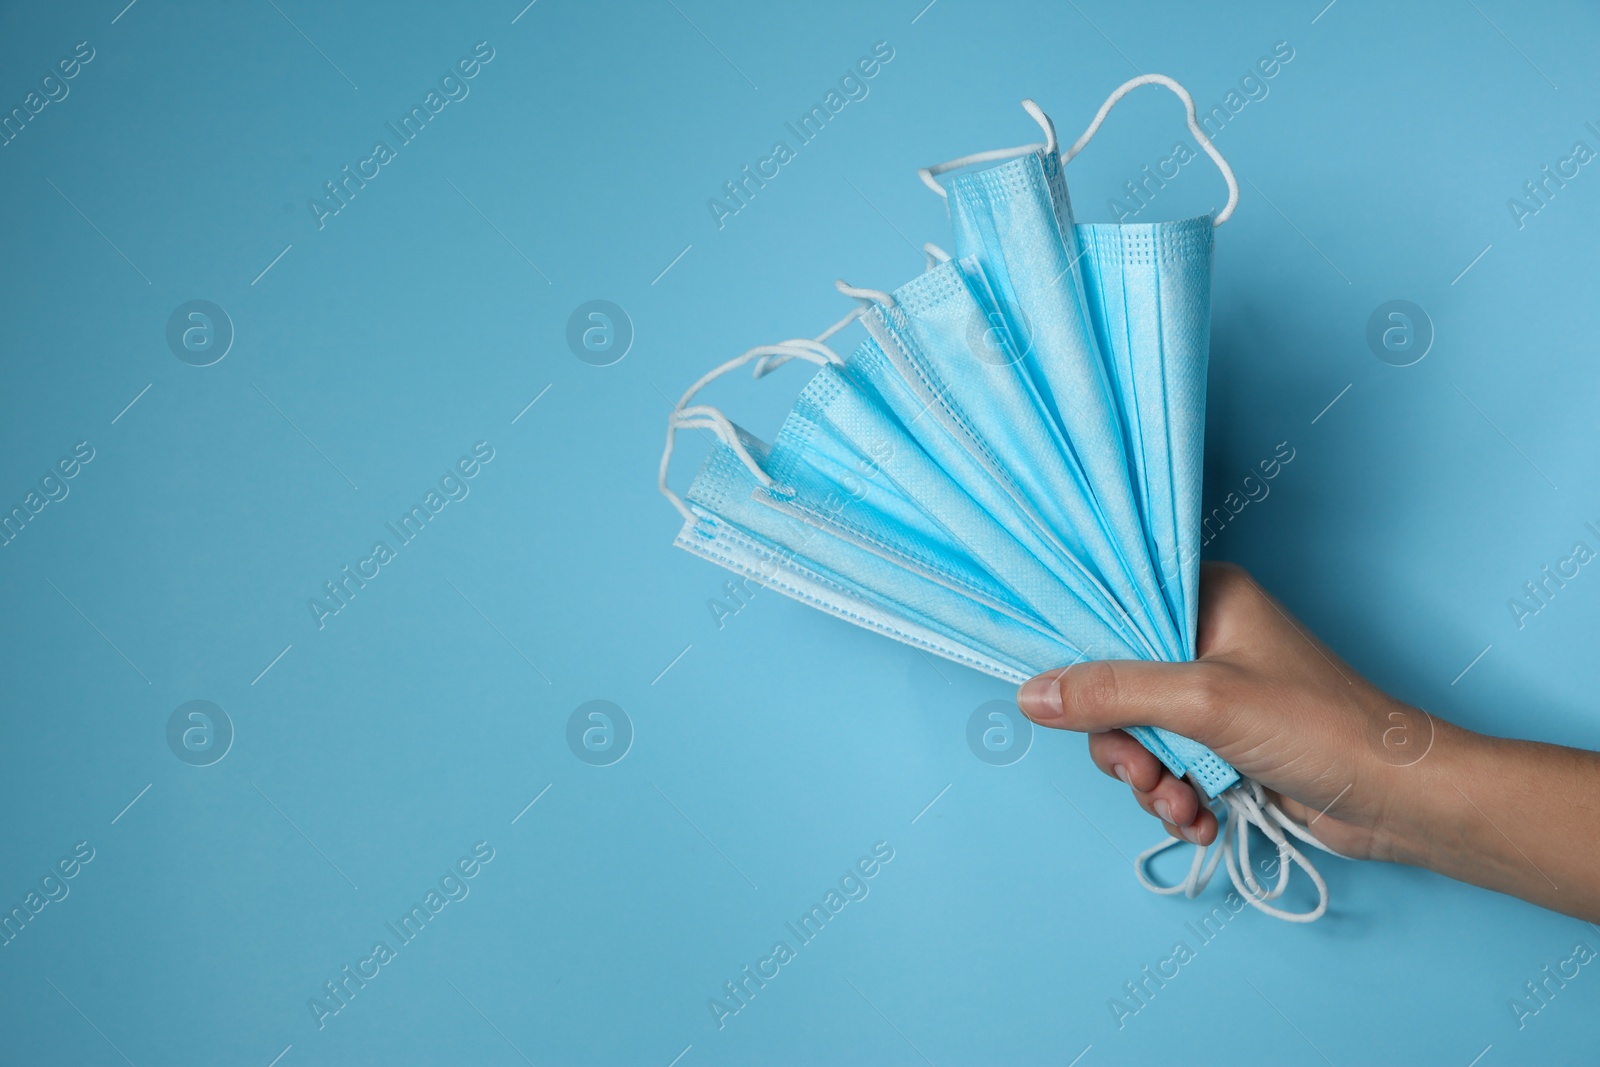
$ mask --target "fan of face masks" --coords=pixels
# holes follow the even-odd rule
[[[929,244],[925,271],[891,292],[835,283],[858,307],[819,336],[759,346],[707,372],[684,393],[669,419],[659,487],[685,519],[675,544],[748,579],[865,628],[1007,681],[1019,682],[1051,668],[1100,659],[1188,660],[1194,657],[1200,546],[1200,501],[1214,232],[1233,212],[1239,196],[1233,174],[1199,126],[1189,93],[1164,75],[1143,75],[1116,89],[1075,144],[1059,147],[1052,122],[1029,100],[1023,106],[1044,130],[1045,142],[978,153],[919,171],[927,187],[948,200],[951,253]],[[1167,87],[1185,103],[1191,134],[1228,181],[1228,203],[1213,215],[1156,224],[1077,224],[1063,173],[1126,93],[1147,83]],[[1326,885],[1293,842],[1319,843],[1282,814],[1264,792],[1204,746],[1159,728],[1136,727],[1129,731],[1173,772],[1196,783],[1227,821],[1216,846],[1196,852],[1182,882],[1159,885],[1147,872],[1149,860],[1178,841],[1171,838],[1140,856],[1138,878],[1156,892],[1200,893],[1222,859],[1241,894],[1261,911],[1301,922],[1326,909]],[[746,365],[759,377],[795,359],[817,366],[774,439],[765,443],[696,397],[713,380]],[[667,483],[674,441],[683,430],[699,430],[713,442],[711,453],[682,498]],[[1305,871],[1318,891],[1316,907],[1298,913],[1277,908],[1292,866]],[[1256,880],[1248,857],[1253,829],[1279,853],[1278,878],[1270,887]],[[846,357],[827,342],[856,321],[867,337]]]

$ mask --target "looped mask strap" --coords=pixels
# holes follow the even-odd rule
[[[709,405],[689,403],[697,394],[714,380],[753,361],[801,359],[822,366],[843,364],[843,359],[823,342],[861,314],[863,309],[858,309],[814,339],[796,339],[773,345],[757,346],[707,372],[691,385],[680,398],[668,418],[665,443],[658,470],[658,489],[690,524],[695,523],[699,518],[668,484],[668,475],[677,432],[683,429],[709,430],[736,455],[743,464],[762,485],[770,489],[778,488],[774,480],[761,467],[741,440],[739,431],[721,410]]]
[[[1216,800],[1223,805],[1225,818],[1217,839],[1207,848],[1196,847],[1187,876],[1178,884],[1166,885],[1153,880],[1147,866],[1156,855],[1186,842],[1171,836],[1141,853],[1135,860],[1135,875],[1143,887],[1162,896],[1180,893],[1192,898],[1205,889],[1221,860],[1225,860],[1229,878],[1240,897],[1257,909],[1280,920],[1302,923],[1315,921],[1327,911],[1329,895],[1326,883],[1309,859],[1287,839],[1283,831],[1332,855],[1340,855],[1288,817],[1254,780],[1246,779],[1222,793]],[[1289,912],[1270,904],[1286,891],[1291,865],[1300,867],[1310,878],[1318,893],[1318,903],[1307,912]],[[1278,875],[1271,888],[1262,885],[1255,876],[1250,855],[1250,828],[1261,831],[1277,849]]]
[[[1143,887],[1156,894],[1170,895],[1182,892],[1186,897],[1193,898],[1206,888],[1220,861],[1225,845],[1218,847],[1218,842],[1207,848],[1195,848],[1188,874],[1182,882],[1170,886],[1158,883],[1149,875],[1148,864],[1154,857],[1170,848],[1186,843],[1181,839],[1168,836],[1166,840],[1141,852],[1135,861],[1135,876]]]
[[[922,182],[941,197],[947,198],[947,191],[935,180],[935,176],[974,164],[996,161],[1027,155],[1042,149],[1048,154],[1057,150],[1057,140],[1053,123],[1032,99],[1022,100],[1022,106],[1041,127],[1047,136],[1044,143],[1030,143],[1012,148],[992,150],[970,154],[927,167],[919,168],[917,173]]]
[[[838,292],[862,303],[862,308],[857,311],[858,315],[875,304],[881,305],[892,308],[897,306],[897,302],[891,294],[885,291],[868,288],[854,287],[840,279],[835,281],[835,287]]]
[[[1074,158],[1096,134],[1112,108],[1134,89],[1147,84],[1155,84],[1165,87],[1179,97],[1185,107],[1188,128],[1204,152],[1216,163],[1227,184],[1229,196],[1226,204],[1214,219],[1213,226],[1219,226],[1232,215],[1239,201],[1239,189],[1233,170],[1215,147],[1199,123],[1193,98],[1185,88],[1175,80],[1163,74],[1144,74],[1123,83],[1103,103],[1088,127],[1073,144],[1062,152],[1061,159],[1063,165]]]
[[[1060,152],[1060,161],[1065,164],[1074,158],[1096,134],[1112,108],[1134,89],[1147,84],[1161,85],[1179,97],[1185,105],[1188,128],[1201,148],[1216,164],[1224,177],[1229,193],[1227,203],[1212,221],[1218,227],[1233,214],[1239,199],[1239,189],[1233,170],[1215,147],[1200,124],[1192,97],[1179,82],[1163,74],[1144,74],[1125,82],[1110,94],[1082,135],[1069,147]],[[1043,149],[1047,153],[1056,151],[1056,135],[1050,120],[1030,98],[1021,104],[1047,133],[1046,142],[976,153],[918,170],[922,182],[942,197],[948,197],[948,192],[933,178],[937,175],[973,164],[1013,158]]]
[[[859,318],[866,307],[857,307],[812,339],[795,339],[783,342],[782,345],[808,350],[824,357],[834,364],[842,364],[843,360],[826,342],[834,335]],[[796,357],[789,354],[775,353],[766,355],[758,359],[753,370],[753,377],[759,379]]]

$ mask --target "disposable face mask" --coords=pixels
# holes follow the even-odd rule
[[[1202,450],[1213,228],[1230,217],[1238,198],[1233,174],[1199,127],[1188,92],[1162,75],[1145,75],[1118,88],[1075,144],[1058,154],[1054,127],[1031,101],[1023,104],[1047,134],[1044,143],[968,156],[920,171],[924,183],[949,199],[955,257],[929,245],[927,270],[893,292],[837,286],[863,305],[819,336],[755,348],[707,373],[682,396],[669,421],[659,487],[685,518],[677,545],[842,619],[1011,682],[1090,659],[1190,660],[1195,652]],[[1128,90],[1154,82],[1185,101],[1190,130],[1229,182],[1229,204],[1214,217],[1140,225],[1076,225],[1062,172]],[[1203,746],[1165,730],[1136,726],[1129,731],[1171,771],[1200,787],[1226,822],[1216,846],[1196,851],[1187,879],[1159,886],[1146,871],[1154,855],[1181,842],[1170,838],[1139,857],[1135,874],[1153,892],[1199,894],[1222,860],[1240,895],[1265,912],[1296,921],[1315,919],[1327,908],[1327,886],[1289,838],[1321,845],[1283,815],[1260,788]],[[819,366],[770,446],[733,424],[718,408],[691,402],[712,379],[752,363],[757,377],[793,359]],[[714,447],[684,499],[667,487],[675,435],[686,428],[709,434]],[[1291,914],[1270,905],[1286,890],[1291,864],[1306,871],[1319,892],[1314,910]],[[1256,881],[1249,858],[1252,826],[1277,850],[1279,872],[1270,888]],[[857,318],[869,336],[846,360],[826,342]],[[947,190],[933,178],[950,170],[999,162],[955,177]]]

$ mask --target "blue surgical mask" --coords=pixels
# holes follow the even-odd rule
[[[1076,228],[1085,263],[1085,293],[1100,348],[1110,360],[1124,418],[1125,447],[1135,471],[1134,484],[1151,559],[1156,562],[1163,598],[1178,630],[1185,659],[1194,656],[1202,482],[1201,455],[1206,388],[1213,226],[1209,217],[1162,224],[1080,225]]]
[[[1056,153],[1037,151],[985,171],[960,175],[952,184],[949,197],[958,262],[984,295],[991,314],[1027,353],[1010,367],[1037,407],[1045,430],[1007,423],[1006,433],[1026,439],[1030,467],[1070,466],[1079,507],[1057,519],[1079,529],[1092,522],[1101,534],[1090,539],[1106,548],[1096,564],[1110,577],[1124,606],[1145,625],[1147,639],[1163,659],[1187,658],[1142,532],[1141,516],[1129,477],[1130,445],[1115,362],[1103,357],[1084,288],[1098,262],[1085,263]],[[1198,292],[1209,294],[1210,261],[1208,256],[1184,265],[1199,276]],[[1126,308],[1129,319],[1159,321],[1160,308],[1151,301]],[[1206,353],[1202,348],[1197,361],[1203,381]],[[1066,496],[1062,486],[1048,486],[1058,499]],[[1158,374],[1164,362],[1158,349],[1154,366]],[[1210,218],[1197,221],[1209,237]]]
[[[685,394],[672,415],[660,486],[686,519],[678,545],[846,620],[1011,682],[1087,659],[1189,660],[1195,655],[1201,474],[1213,227],[1231,214],[1238,193],[1231,174],[1196,122],[1191,99],[1170,79],[1148,74],[1119,88],[1076,144],[1058,154],[1052,125],[1030,102],[1025,105],[1046,131],[1046,143],[951,161],[922,172],[924,181],[950,200],[955,256],[932,250],[926,272],[892,292],[838,286],[864,306],[818,338],[756,348],[708,373]],[[1230,203],[1217,215],[1153,225],[1077,225],[1061,172],[1127,90],[1153,81],[1173,89],[1187,104],[1191,131],[1229,179]],[[1225,837],[1207,859],[1199,852],[1184,884],[1160,888],[1148,880],[1144,864],[1169,841],[1140,857],[1139,879],[1152,889],[1198,893],[1225,853],[1231,878],[1253,905],[1283,918],[1315,918],[1326,906],[1325,885],[1284,834],[1316,842],[1283,816],[1261,790],[1204,746],[1156,727],[1129,730],[1177,776],[1186,776],[1230,814]],[[792,358],[820,367],[769,447],[693,397],[712,378],[755,361],[758,375]],[[711,432],[716,444],[684,500],[666,486],[673,435],[685,427]],[[1322,898],[1314,912],[1292,915],[1267,904],[1284,891],[1290,861],[1309,872]],[[1258,884],[1249,870],[1249,825],[1263,831],[1279,850],[1282,874],[1271,889]],[[825,343],[854,317],[869,337],[846,359]],[[934,175],[999,158],[1007,161],[953,178],[947,194]]]

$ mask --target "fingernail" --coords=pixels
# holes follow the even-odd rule
[[[1131,781],[1128,773],[1124,765],[1120,764],[1114,764],[1112,768],[1116,777],[1125,783],[1131,785]]]
[[[1192,825],[1185,827],[1180,827],[1179,832],[1184,839],[1196,845],[1200,844],[1198,826]]]
[[[1062,671],[1052,671],[1032,678],[1018,689],[1017,700],[1019,708],[1032,719],[1054,719],[1062,717],[1063,711],[1060,691],[1057,682]]]
[[[1154,803],[1154,808],[1157,815],[1162,821],[1170,824],[1175,822],[1171,816],[1170,807],[1165,800],[1158,799]]]

